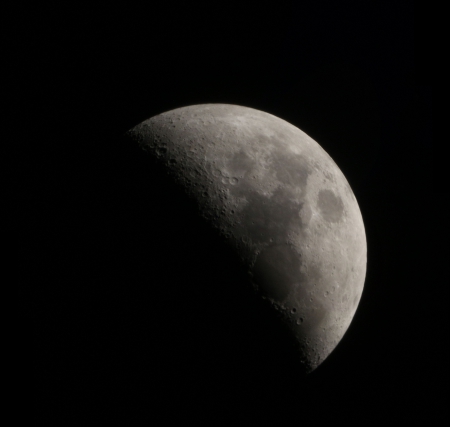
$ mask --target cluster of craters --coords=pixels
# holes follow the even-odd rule
[[[345,177],[330,157],[318,144],[296,127],[272,115],[249,108],[232,105],[208,104],[181,108],[161,114],[145,121],[127,133],[152,155],[198,204],[201,215],[215,227],[235,248],[242,260],[247,264],[251,281],[262,297],[272,304],[297,337],[305,361],[312,369],[322,362],[337,344],[349,326],[362,293],[366,264],[366,244],[363,222],[356,200]]]

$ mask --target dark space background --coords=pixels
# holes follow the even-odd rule
[[[448,285],[437,279],[435,250],[432,240],[438,234],[432,178],[432,84],[419,70],[424,67],[416,50],[413,1],[348,1],[184,3],[100,9],[54,5],[25,11],[31,24],[20,34],[19,45],[29,53],[25,67],[27,100],[22,107],[24,118],[23,137],[29,144],[19,144],[19,161],[6,166],[11,182],[22,179],[16,228],[21,264],[17,277],[33,336],[28,357],[34,373],[30,385],[35,401],[32,412],[38,422],[86,425],[139,422],[222,425],[346,424],[377,425],[398,421],[434,423],[449,418],[444,399],[448,392],[447,317],[443,310]],[[368,245],[368,265],[364,292],[353,323],[336,349],[322,365],[306,379],[297,372],[289,342],[273,318],[239,286],[242,274],[230,255],[196,217],[190,203],[165,182],[164,174],[134,147],[124,144],[119,135],[143,120],[166,110],[198,103],[230,103],[256,108],[287,120],[314,138],[333,158],[347,178],[357,198],[365,222]],[[252,331],[249,338],[239,325]]]

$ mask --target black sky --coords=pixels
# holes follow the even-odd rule
[[[413,2],[393,1],[236,2],[156,6],[148,2],[145,7],[72,8],[61,6],[28,12],[31,24],[21,33],[19,46],[29,53],[24,71],[27,94],[31,95],[23,107],[25,139],[32,145],[19,144],[20,162],[9,166],[10,176],[25,178],[20,198],[18,237],[23,244],[19,250],[23,266],[19,275],[19,288],[24,292],[34,337],[32,352],[37,419],[108,420],[132,410],[136,417],[177,416],[184,421],[203,413],[205,419],[217,423],[244,418],[246,425],[262,425],[263,420],[281,420],[299,423],[375,425],[422,420],[428,424],[448,418],[443,399],[448,391],[446,321],[441,307],[445,285],[435,275],[432,236],[438,231],[433,215],[432,155],[433,151],[431,85],[416,69],[422,66],[415,54]],[[121,368],[121,360],[143,365],[138,356],[130,356],[122,347],[139,348],[131,331],[134,320],[127,323],[111,306],[121,304],[120,281],[108,267],[126,258],[129,270],[138,266],[122,246],[138,244],[123,237],[120,244],[109,236],[111,227],[121,228],[120,235],[138,231],[132,208],[144,209],[138,199],[149,187],[134,189],[133,182],[148,179],[136,152],[121,148],[117,137],[146,118],[174,108],[199,103],[230,103],[256,108],[283,118],[306,132],[326,150],[345,174],[358,200],[366,227],[368,246],[368,270],[363,296],[352,325],[334,352],[298,391],[293,383],[268,405],[264,397],[244,399],[245,392],[236,392],[241,402],[214,403],[213,397],[202,404],[195,396],[177,396],[176,377],[168,377],[166,395],[176,403],[145,411],[146,400],[136,403],[152,385],[147,385],[126,379],[126,374],[137,373],[128,367],[120,378],[121,396],[130,396],[134,403],[120,407],[111,377]],[[123,296],[129,304],[141,298],[144,294]]]

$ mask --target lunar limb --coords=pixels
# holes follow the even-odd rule
[[[144,121],[127,132],[126,136],[135,141],[158,162],[165,165],[167,172],[197,202],[200,214],[225,238],[248,268],[249,280],[258,296],[272,305],[298,342],[299,360],[308,372],[313,371],[331,353],[348,329],[360,301],[365,279],[367,250],[364,226],[360,209],[350,186],[340,169],[320,145],[298,128],[273,115],[247,107],[223,104],[206,104],[188,106],[163,113]]]

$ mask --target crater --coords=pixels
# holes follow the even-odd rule
[[[335,223],[341,220],[343,214],[344,206],[342,201],[340,197],[336,196],[331,190],[326,189],[324,190],[320,190],[318,196],[318,202],[317,204],[321,214],[324,219],[330,222]]]

